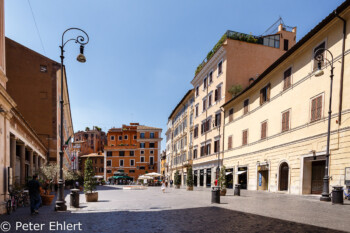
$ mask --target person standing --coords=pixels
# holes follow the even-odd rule
[[[164,194],[165,192],[165,182],[163,180],[162,184],[161,189],[163,192]]]
[[[40,189],[40,184],[37,179],[38,178],[37,175],[34,175],[32,181],[31,179],[28,183],[30,200],[30,204],[31,214],[37,214],[39,213],[38,210],[40,206],[41,202]]]

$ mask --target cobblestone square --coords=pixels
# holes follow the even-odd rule
[[[346,199],[344,205],[335,205],[318,201],[318,197],[313,196],[305,197],[243,190],[240,197],[234,196],[232,190],[228,191],[227,196],[221,198],[221,204],[211,204],[211,190],[197,188],[192,192],[181,189],[166,188],[166,193],[162,193],[159,187],[149,187],[144,190],[123,190],[121,186],[104,186],[98,188],[99,194],[99,202],[86,204],[84,194],[80,194],[80,208],[69,208],[69,195],[66,196],[68,211],[58,213],[53,211],[53,206],[45,206],[40,209],[40,214],[35,216],[29,215],[29,208],[21,208],[11,215],[0,215],[1,222],[8,221],[11,225],[11,232],[29,232],[23,228],[24,224],[43,224],[40,232],[334,232],[349,231],[350,224],[348,218],[350,211],[350,203]],[[16,224],[21,226],[16,231]],[[66,227],[71,223],[71,228]],[[71,229],[75,224],[75,230]]]

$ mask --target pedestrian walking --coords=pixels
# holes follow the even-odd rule
[[[173,180],[170,180],[170,187],[174,186],[173,185]]]
[[[30,200],[30,204],[31,214],[37,214],[39,213],[38,210],[40,206],[41,202],[40,189],[40,184],[37,179],[38,178],[37,175],[34,175],[32,180],[28,182],[29,192]]]
[[[165,184],[166,189],[168,186],[168,181],[166,179]]]
[[[162,184],[161,189],[164,194],[165,192],[165,182],[163,180]]]

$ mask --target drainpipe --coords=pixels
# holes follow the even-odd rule
[[[344,69],[344,57],[345,49],[346,31],[346,21],[344,18],[340,17],[336,11],[334,11],[335,16],[339,18],[339,19],[343,21],[343,37],[342,50],[341,71],[340,82],[339,99],[339,108],[338,121],[338,125],[341,125],[341,116],[342,110],[343,92],[343,87]]]

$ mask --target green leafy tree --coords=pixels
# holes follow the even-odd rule
[[[174,180],[174,184],[177,185],[181,185],[181,178],[179,174],[179,171],[176,171],[174,177],[175,175]]]
[[[84,180],[84,192],[88,193],[92,193],[96,188],[96,180],[94,177],[95,175],[92,164],[92,160],[89,158],[88,158],[85,163]]]
[[[219,178],[218,181],[219,185],[222,190],[225,189],[226,189],[227,185],[226,176],[226,167],[224,166],[222,166],[220,172]]]
[[[192,167],[189,167],[187,171],[187,178],[186,183],[187,181],[187,186],[192,187],[193,187],[194,183],[192,171]]]
[[[232,96],[235,96],[242,91],[242,86],[240,85],[233,85],[233,87],[232,85],[228,91]]]

